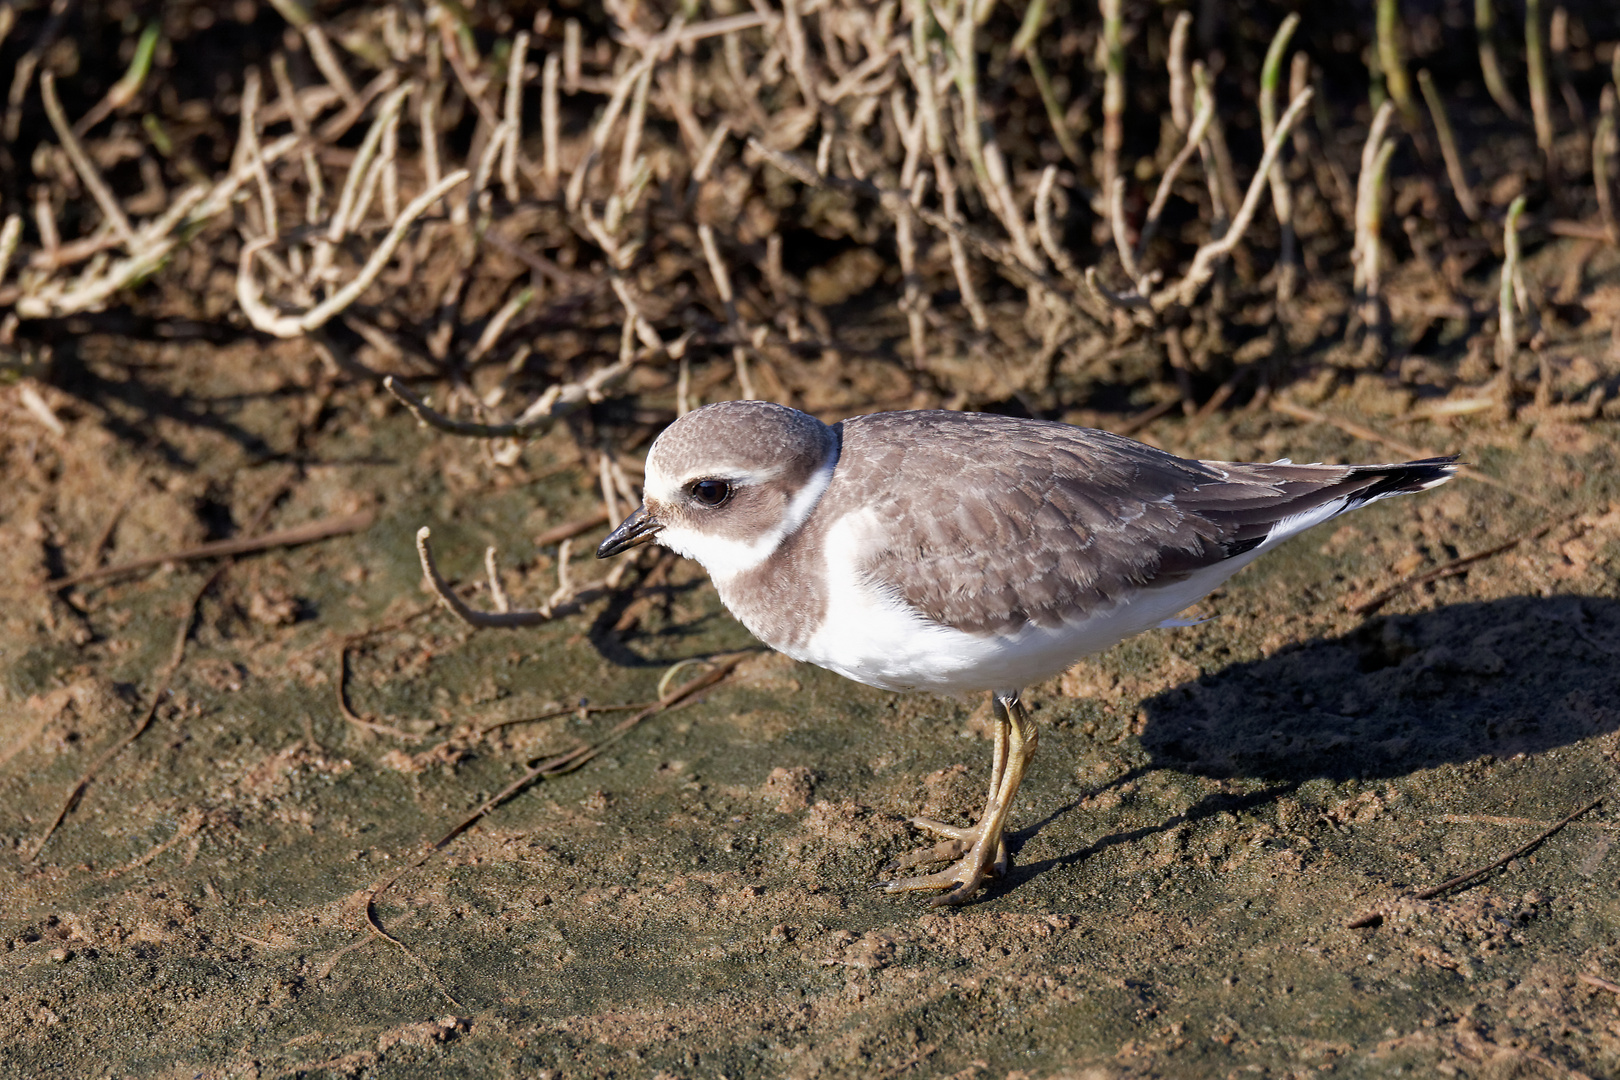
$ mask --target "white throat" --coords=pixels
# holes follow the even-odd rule
[[[791,499],[777,524],[769,530],[750,539],[723,536],[686,526],[666,526],[658,532],[657,543],[701,564],[718,586],[723,586],[738,576],[757,568],[775,552],[784,539],[803,525],[828,487],[836,467],[840,447],[835,442],[822,464]]]

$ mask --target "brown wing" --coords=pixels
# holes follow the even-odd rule
[[[1430,486],[1450,474],[1443,460],[1394,466],[1253,465],[1189,461],[1107,432],[984,414],[916,412],[862,417],[844,423],[840,493],[860,491],[881,522],[904,521],[907,528],[879,529],[863,572],[935,621],[971,632],[1010,633],[1029,623],[1055,627],[1078,610],[1106,606],[1136,587],[1174,579],[1261,545],[1279,521],[1343,499],[1344,509],[1384,495]]]

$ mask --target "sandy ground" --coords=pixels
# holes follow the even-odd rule
[[[101,359],[128,342],[88,337],[77,346],[81,394],[51,397],[69,431],[51,436],[4,390],[7,489],[0,614],[0,1073],[9,1076],[350,1076],[1011,1077],[1416,1075],[1620,1076],[1620,817],[1613,801],[1620,764],[1620,423],[1557,418],[1449,429],[1381,420],[1370,375],[1316,404],[1435,449],[1459,449],[1505,487],[1462,478],[1436,493],[1384,503],[1293,543],[1198,606],[1207,623],[1138,638],[1031,692],[1041,750],[1015,813],[1011,875],[958,911],[871,891],[883,863],[919,842],[904,820],[915,812],[969,821],[989,767],[985,704],[883,694],[758,651],[693,701],[645,719],[578,772],[534,783],[421,863],[430,843],[539,759],[604,737],[627,714],[574,708],[649,701],[675,662],[753,647],[694,567],[646,553],[623,593],[537,629],[470,631],[431,606],[420,585],[411,536],[428,523],[449,576],[473,583],[485,544],[498,543],[517,604],[553,589],[557,548],[535,549],[534,535],[597,510],[593,477],[562,430],[499,466],[486,448],[428,433],[377,391],[339,387],[312,425],[307,360],[290,347],[156,343],[139,387]],[[33,583],[102,557],[113,563],[242,530],[275,491],[268,529],[370,511],[376,523],[356,535],[236,558],[201,600],[188,650],[149,726],[113,756],[148,710],[189,601],[218,563],[170,565],[51,595]],[[1341,460],[1397,456],[1339,431],[1265,411],[1150,427],[1154,441],[1199,456]],[[1611,800],[1472,886],[1420,901],[1408,894],[1497,859],[1600,795]],[[1407,576],[1521,536],[1525,542],[1359,616],[1346,608]],[[581,536],[575,576],[597,578],[596,529]],[[350,648],[345,690],[366,729],[339,712],[340,646]],[[92,779],[41,850],[48,825],[84,775]]]

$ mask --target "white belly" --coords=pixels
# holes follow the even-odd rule
[[[1145,589],[1106,610],[1079,612],[1062,626],[1048,629],[1030,625],[1011,635],[973,634],[935,623],[879,588],[860,580],[854,572],[853,549],[861,523],[854,515],[828,530],[826,569],[830,584],[825,623],[801,648],[784,648],[789,656],[821,666],[865,684],[896,691],[920,690],[951,694],[1023,688],[1059,674],[1085,656],[1104,651],[1129,636],[1157,626],[1209,593],[1263,551],[1262,547],[1163,587]]]

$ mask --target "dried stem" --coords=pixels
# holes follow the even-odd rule
[[[731,132],[726,122],[722,121],[710,136],[694,166],[692,178],[694,184],[701,184],[707,181],[720,152]]]
[[[1192,89],[1187,60],[1187,43],[1193,20],[1191,13],[1183,11],[1177,14],[1171,31],[1168,54],[1169,92],[1173,125],[1181,132],[1186,132],[1192,122]]]
[[[982,333],[989,328],[988,314],[983,306],[973,281],[962,236],[956,228],[947,231],[947,241],[952,267],[964,305],[967,309],[975,329]],[[934,173],[940,192],[946,220],[953,225],[960,225],[961,219],[954,177],[942,153],[934,155]]]
[[[1290,63],[1289,95],[1290,100],[1310,84],[1311,63],[1309,55],[1301,51],[1294,53]],[[1302,125],[1295,128],[1293,141],[1296,156],[1304,158],[1310,151],[1310,137],[1305,127]]]
[[[1519,272],[1520,248],[1518,229],[1520,217],[1525,207],[1525,196],[1519,195],[1510,205],[1504,224],[1503,236],[1505,253],[1499,288],[1497,358],[1504,395],[1511,395],[1512,363],[1518,352],[1518,341],[1515,296],[1515,280]]]
[[[907,316],[913,366],[919,370],[925,370],[928,364],[925,313],[929,300],[917,268],[916,215],[912,212],[922,196],[925,184],[916,172],[923,144],[922,122],[920,114],[914,123],[902,126],[907,146],[906,167],[902,169],[901,183],[911,189],[911,197],[904,212],[896,216],[896,245],[902,271],[904,292],[901,305]],[[781,254],[780,237],[773,237],[768,261],[779,267]],[[773,292],[777,288],[775,281],[778,273],[767,275],[773,279]],[[1055,175],[1055,169],[1049,168],[1047,173]]]
[[[1116,176],[1111,183],[1109,203],[1109,217],[1112,236],[1125,273],[1134,284],[1138,282],[1141,276],[1134,249],[1129,240],[1124,210],[1124,196],[1126,184],[1124,178]]]
[[[1475,221],[1480,220],[1481,210],[1468,182],[1463,164],[1449,120],[1442,97],[1435,87],[1427,69],[1421,69],[1418,73],[1418,81],[1435,127],[1447,173],[1459,204],[1467,217]]]
[[[1394,111],[1393,103],[1386,100],[1375,115],[1362,151],[1360,171],[1357,182],[1355,213],[1356,231],[1352,259],[1355,268],[1354,287],[1358,295],[1364,294],[1368,261],[1372,256],[1368,253],[1380,240],[1372,228],[1374,211],[1372,205],[1380,197],[1375,188],[1377,177],[1375,165],[1385,143],[1385,134]]]
[[[582,41],[581,24],[577,19],[571,18],[565,21],[564,30],[563,73],[565,91],[571,95],[579,93],[581,85],[581,59]]]
[[[1085,280],[1060,242],[1052,218],[1053,195],[1058,174],[1057,166],[1048,166],[1044,171],[1037,191],[1035,203],[1035,218],[1037,234],[1044,252],[1065,279],[1079,292]]]
[[[482,628],[512,628],[540,625],[552,619],[557,614],[550,604],[538,610],[512,611],[504,601],[504,594],[498,596],[497,603],[500,610],[493,612],[482,612],[472,608],[461,599],[439,572],[432,554],[430,543],[431,530],[424,526],[416,532],[416,545],[425,581],[446,609],[467,625]],[[490,574],[494,576],[494,549],[490,548],[486,557]],[[565,551],[559,554],[559,568],[566,565]]]
[[[1522,115],[1502,73],[1496,51],[1496,21],[1493,0],[1475,0],[1475,23],[1481,69],[1489,94],[1507,116],[1516,120]]]
[[[1090,290],[1109,307],[1126,312],[1142,312],[1147,323],[1151,324],[1154,307],[1149,298],[1133,290],[1127,293],[1116,293],[1107,288],[1100,280],[1095,267],[1087,267],[1083,279]]]
[[[1155,308],[1163,312],[1173,302],[1189,307],[1212,274],[1216,263],[1230,253],[1243,236],[1252,220],[1267,184],[1267,176],[1289,134],[1313,96],[1314,91],[1307,86],[1291,103],[1268,142],[1262,159],[1240,207],[1225,235],[1200,247],[1186,275],[1177,286],[1165,290],[1153,299]]]
[[[1214,117],[1215,98],[1210,79],[1202,62],[1195,62],[1192,66],[1194,89],[1194,107],[1201,112],[1208,104],[1212,117],[1204,138],[1199,143],[1200,156],[1211,201],[1211,232],[1218,236],[1225,233],[1235,208],[1232,201],[1234,196],[1227,188],[1226,180],[1231,170],[1222,168],[1219,158],[1215,151],[1215,138],[1217,123]]]
[[[632,185],[641,163],[639,147],[645,120],[646,105],[651,81],[651,67],[649,66],[636,81],[633,90],[619,162],[617,190],[624,191]]]
[[[542,69],[542,102],[541,117],[543,150],[542,165],[543,174],[551,185],[555,186],[560,176],[560,120],[558,86],[560,67],[560,57],[553,52],[547,56]]]
[[[111,565],[97,567],[43,582],[40,587],[54,591],[74,585],[166,565],[245,554],[281,547],[295,547],[333,537],[364,531],[374,522],[374,514],[368,511],[339,517],[322,519],[277,531],[237,537],[142,557]]]
[[[0,228],[0,286],[3,286],[20,239],[22,228],[22,218],[16,214],[11,214],[6,219],[3,228]]]
[[[1269,177],[1274,209],[1279,224],[1280,244],[1277,287],[1278,302],[1287,303],[1293,297],[1297,275],[1292,192],[1280,161],[1270,170]],[[1269,141],[1276,131],[1276,94],[1281,75],[1282,60],[1299,20],[1297,14],[1290,13],[1279,27],[1268,49],[1262,70],[1259,106],[1263,139]]]
[[[1413,97],[1400,41],[1401,21],[1398,0],[1377,0],[1375,21],[1378,55],[1386,89],[1400,111],[1403,124],[1409,132],[1416,132],[1420,123]]]
[[[1571,813],[1527,843],[1487,865],[1456,876],[1430,888],[1409,895],[1416,900],[1431,900],[1452,889],[1470,884],[1491,871],[1507,865],[1530,852],[1577,819],[1603,803],[1604,796],[1593,800]],[[1347,928],[1354,929],[1376,926],[1383,921],[1382,913],[1373,911],[1346,922]],[[1547,1061],[1538,1056],[1537,1061]]]
[[[359,223],[355,212],[363,184],[370,170],[371,164],[381,146],[384,131],[391,121],[397,118],[398,112],[408,91],[408,87],[398,87],[385,99],[358,150],[346,177],[336,210],[330,222],[326,237],[329,243],[336,244],[342,241],[352,227]]]
[[[1083,160],[1080,148],[1069,128],[1050,76],[1039,54],[1038,35],[1047,11],[1048,0],[1033,0],[1027,8],[1024,21],[1012,44],[1011,53],[1013,58],[1023,58],[1029,66],[1054,136],[1065,156],[1077,165]]]
[[[593,127],[591,144],[586,156],[576,167],[570,179],[565,196],[565,204],[570,212],[578,211],[583,200],[585,185],[592,169],[606,146],[616,122],[636,84],[645,72],[650,70],[657,57],[656,52],[650,51],[621,75],[615,84],[607,106]]]
[[[47,69],[41,72],[39,77],[41,93],[48,117],[76,171],[101,210],[105,218],[127,249],[133,251],[135,234],[127,217],[69,125],[56,92],[54,73]]]
[[[467,363],[475,363],[490,352],[499,341],[510,322],[532,302],[536,292],[531,288],[525,288],[505,302],[485,327],[473,348],[467,355]]]
[[[224,210],[254,175],[252,166],[243,164],[211,187],[195,186],[181,193],[164,213],[141,227],[129,257],[104,265],[94,264],[72,282],[53,278],[15,298],[15,313],[22,318],[45,318],[97,309],[118,291],[146,277],[168,260],[174,249],[206,221]],[[264,147],[262,153],[265,163],[277,161],[300,143],[296,135],[287,135]],[[44,231],[55,226],[48,216],[40,227],[48,249],[53,234]]]
[[[558,419],[582,405],[600,401],[604,390],[627,374],[634,364],[648,358],[644,351],[628,361],[620,361],[602,368],[581,381],[550,386],[518,419],[508,423],[486,424],[457,420],[436,410],[392,376],[385,377],[383,385],[425,425],[456,435],[484,438],[511,438],[532,436],[548,430]]]
[[[1218,189],[1212,185],[1212,193],[1218,192],[1223,211],[1215,216],[1222,221],[1236,217],[1239,206],[1238,186],[1234,165],[1224,133],[1224,127],[1218,107],[1211,120],[1205,142],[1209,152],[1204,159],[1206,167],[1219,177]],[[1193,65],[1195,88],[1210,96],[1213,101],[1215,97],[1215,85],[1204,64],[1199,62]],[[1197,97],[1195,92],[1195,109]]]
[[[816,86],[817,81],[811,68],[805,34],[798,0],[783,0],[783,26],[788,45],[788,66],[794,77],[806,106],[814,111],[820,104]]]
[[[1569,12],[1562,3],[1554,8],[1549,24],[1549,46],[1554,74],[1558,80],[1564,103],[1573,126],[1584,136],[1586,129],[1585,107],[1573,82],[1569,57]]]
[[[737,314],[729,273],[719,253],[712,229],[707,223],[698,226],[700,242],[709,268],[722,302],[727,320],[733,334],[740,338],[742,334],[742,328]],[[757,400],[749,369],[747,353],[742,343],[733,344],[733,357],[738,384],[744,400]]]
[[[960,144],[979,183],[988,191],[990,184],[984,158],[977,74],[976,25],[971,3],[965,3],[958,10],[951,34],[953,48],[952,71],[960,100],[959,125]]]
[[[1103,112],[1104,124],[1102,190],[1112,193],[1119,174],[1119,158],[1123,143],[1125,99],[1125,64],[1123,40],[1122,0],[1099,0],[1103,21],[1102,34],[1099,44],[1099,64],[1104,73]]]
[[[1542,153],[1550,175],[1555,175],[1554,136],[1548,94],[1547,73],[1543,42],[1541,4],[1540,0],[1526,0],[1525,31],[1526,64],[1530,99],[1537,144]]]
[[[271,237],[280,236],[280,231],[275,198],[268,171],[264,164],[257,133],[257,115],[262,89],[262,80],[257,68],[248,68],[241,105],[239,140],[243,156],[253,170],[259,192],[265,235]]]
[[[325,192],[323,179],[311,142],[311,132],[308,115],[304,108],[301,96],[292,83],[284,53],[278,52],[271,57],[271,69],[279,98],[285,107],[295,133],[300,139],[301,155],[308,191],[305,204],[305,223],[313,224],[320,219]],[[255,174],[264,167],[261,149],[255,169]]]
[[[1363,276],[1362,299],[1363,320],[1370,330],[1377,348],[1382,350],[1385,321],[1381,292],[1383,207],[1389,161],[1395,149],[1394,139],[1385,139],[1379,146],[1366,179],[1365,198],[1361,205],[1362,215],[1358,221],[1358,229],[1367,239],[1362,251],[1363,261],[1359,268]]]
[[[1044,274],[1045,267],[1033,245],[1012,187],[1007,168],[996,139],[987,139],[983,148],[986,170],[990,185],[987,193],[991,196],[989,201],[1011,240],[1014,251],[1024,266],[1037,275]]]
[[[515,37],[508,61],[507,83],[504,105],[504,118],[508,125],[507,137],[502,146],[500,173],[504,193],[508,201],[514,203],[518,201],[517,169],[522,137],[522,92],[530,38],[527,32],[519,32]]]
[[[1600,101],[1600,117],[1594,136],[1592,148],[1594,185],[1602,223],[1610,244],[1620,246],[1620,224],[1615,213],[1613,174],[1611,159],[1615,153],[1617,140],[1616,105],[1616,87],[1611,84],[1604,86]],[[3,261],[0,261],[0,282],[4,278]]]
[[[454,172],[420,195],[407,206],[390,231],[354,279],[319,305],[298,316],[280,316],[263,304],[261,291],[253,270],[254,255],[273,240],[266,238],[245,245],[239,260],[237,280],[238,301],[254,326],[263,332],[286,338],[298,337],[322,326],[353,303],[376,280],[415,221],[448,192],[469,178],[465,169]]]

